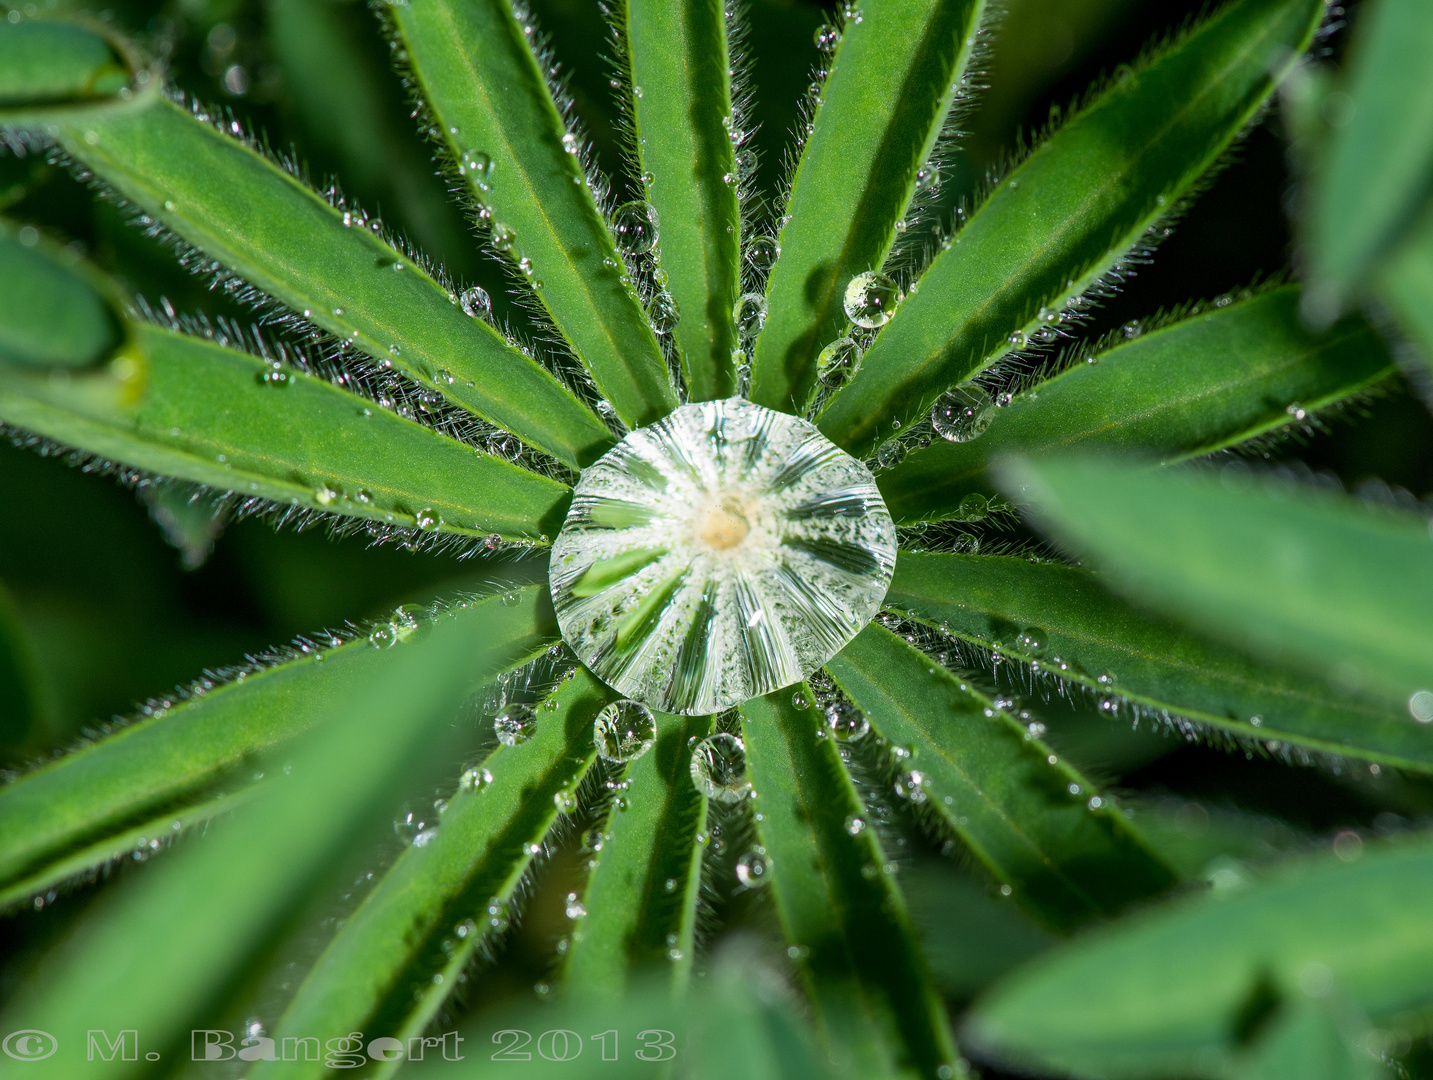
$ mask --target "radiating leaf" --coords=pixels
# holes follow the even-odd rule
[[[1064,931],[1164,892],[1175,883],[1175,876],[1112,802],[1015,719],[887,629],[872,624],[827,665],[838,685],[868,717],[874,734],[911,751],[897,780],[922,813],[934,815],[943,830],[957,837],[995,878],[1047,926]]]
[[[940,627],[958,640],[1085,689],[1116,717],[1126,705],[1152,710],[1157,716],[1185,717],[1242,738],[1367,759],[1422,771],[1433,769],[1433,739],[1401,710],[1357,697],[1331,694],[1322,682],[1259,661],[1207,637],[1148,614],[1107,591],[1101,579],[1087,570],[1013,557],[901,553],[886,604],[922,622]]]
[[[1296,426],[1308,415],[1353,396],[1394,373],[1393,363],[1372,328],[1354,318],[1319,336],[1304,329],[1298,314],[1298,288],[1286,287],[1187,319],[1129,341],[1118,339],[1113,346],[1014,396],[1007,407],[994,410],[987,431],[966,443],[938,439],[878,478],[883,495],[898,524],[952,517],[965,494],[994,494],[988,464],[1004,453],[1060,453],[1072,449],[1132,449],[1166,463],[1204,454]]]
[[[27,1064],[27,1074],[42,1078],[75,1076],[75,1056],[90,1031],[137,1030],[150,1052],[174,1054],[219,1003],[254,952],[263,947],[299,903],[339,865],[412,768],[440,739],[464,693],[500,668],[511,651],[486,607],[474,606],[441,618],[419,639],[369,656],[374,660],[292,720],[318,725],[300,745],[286,750],[286,768],[277,769],[258,799],[207,841],[135,878],[106,900],[34,973],[32,982],[9,1000],[6,1029],[36,1028],[53,1034],[70,1052]],[[97,1056],[83,1067],[87,1078],[128,1077],[150,1068],[149,1062],[115,1053],[107,1062]]]
[[[1427,61],[1433,50],[1433,10],[1422,0],[1377,0],[1358,8],[1347,70],[1347,117],[1329,135],[1313,192],[1308,223],[1313,275],[1321,302],[1334,306],[1375,270],[1376,261],[1403,240],[1414,217],[1427,204],[1433,175],[1433,68]]]
[[[1275,482],[1254,482],[1238,472],[1224,472],[1222,480],[1200,475],[1163,476],[1095,460],[1028,462],[1010,470],[1006,490],[1033,505],[1038,518],[1073,546],[1090,553],[1109,570],[1109,584],[1277,659],[1300,662],[1345,689],[1367,691],[1410,709],[1411,742],[1433,746],[1433,664],[1433,540],[1426,520]]]
[[[672,333],[680,351],[690,401],[729,397],[737,388],[731,354],[737,345],[733,312],[741,277],[739,244],[742,230],[737,197],[738,172],[732,140],[731,57],[728,46],[726,9],[722,0],[626,0],[623,22],[632,84],[642,90],[632,98],[633,139],[641,172],[654,178],[644,186],[647,198],[657,212],[659,259],[680,319]]]
[[[10,885],[82,849],[105,844],[135,824],[159,819],[163,807],[192,804],[225,779],[234,779],[261,754],[296,737],[312,724],[325,705],[381,661],[383,651],[360,638],[330,647],[319,646],[256,669],[225,684],[204,689],[168,708],[160,708],[106,737],[0,787],[0,883]],[[530,587],[516,592],[516,605],[494,596],[473,603],[470,608],[493,636],[494,663],[500,655],[505,667],[525,660],[555,637],[556,630],[548,598]],[[418,626],[402,620],[377,638],[380,642],[420,632]],[[473,684],[484,678],[480,669]]]
[[[58,381],[45,372],[0,368],[0,420],[105,458],[159,474],[290,505],[427,531],[534,540],[558,531],[570,495],[565,485],[476,450],[323,380],[216,343],[143,324],[133,327],[136,348],[97,371]]]
[[[882,1076],[904,1070],[934,1078],[942,1066],[954,1068],[955,1050],[939,1003],[874,829],[852,824],[868,816],[841,760],[836,740],[821,737],[821,713],[792,699],[813,700],[811,689],[800,684],[741,705],[742,729],[757,815],[757,836],[771,865],[767,875],[786,939],[797,960],[804,987],[815,1008],[818,1030],[835,1061],[862,1076]]]
[[[276,1026],[275,1038],[354,1029],[407,1041],[422,1034],[454,989],[477,950],[507,927],[518,886],[559,815],[558,796],[574,793],[594,759],[592,721],[614,694],[581,667],[548,698],[527,742],[495,748],[448,803],[431,838],[413,846],[387,871],[319,957]],[[291,1061],[262,1064],[249,1074],[256,1078],[324,1076],[328,1069],[320,1062]],[[389,1075],[396,1067],[378,1069],[377,1075]]]
[[[1228,4],[1138,67],[1124,72],[1090,105],[1067,122],[995,189],[929,269],[863,358],[859,370],[823,411],[818,425],[836,444],[866,454],[895,429],[926,415],[940,392],[970,377],[1048,326],[1122,263],[1172,209],[1196,190],[1199,182],[1262,107],[1274,85],[1308,43],[1325,10],[1320,0],[1242,0]]]
[[[841,302],[848,282],[858,273],[880,269],[917,187],[917,170],[931,153],[961,83],[969,75],[978,27],[992,5],[985,0],[869,0],[847,21],[794,180],[780,237],[781,253],[768,286],[768,316],[754,355],[752,400],[773,408],[797,411],[813,383],[816,355],[846,321]]]
[[[602,827],[602,841],[581,902],[586,913],[576,925],[563,974],[566,995],[577,998],[617,998],[650,970],[667,969],[673,990],[684,990],[690,976],[695,948],[695,929],[708,801],[694,786],[690,773],[692,742],[711,734],[710,717],[660,717],[656,745],[625,769],[630,788],[620,792]]]
[[[515,263],[529,265],[528,283],[541,285],[536,296],[592,374],[600,389],[629,428],[653,423],[677,404],[662,352],[628,283],[614,242],[599,211],[578,155],[577,135],[570,133],[545,83],[545,63],[534,56],[531,23],[521,23],[507,0],[415,0],[389,10],[440,139],[451,159],[461,167],[469,198],[488,209],[496,244],[506,248]]]
[[[1087,1076],[1141,1078],[1228,1075],[1238,1036],[1284,993],[1301,989],[1325,993],[1334,988],[1376,1022],[1433,1003],[1433,927],[1426,915],[1433,898],[1433,847],[1422,839],[1370,849],[1350,865],[1329,857],[1292,862],[1246,890],[1223,890],[1191,897],[1084,937],[1019,969],[978,1003],[964,1035],[982,1050],[1029,1068]]]
[[[339,210],[261,154],[167,100],[148,107],[95,115],[60,130],[66,151],[152,219],[252,285],[387,368],[397,371],[570,464],[586,464],[611,442],[605,427],[543,368],[508,345],[494,326],[464,314],[457,298],[416,261],[384,241],[357,213]]]

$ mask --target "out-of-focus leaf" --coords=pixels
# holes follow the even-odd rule
[[[1394,365],[1376,333],[1360,319],[1351,319],[1322,335],[1305,330],[1298,315],[1299,289],[1288,286],[1189,318],[1109,348],[1014,396],[1007,407],[993,410],[987,431],[966,443],[937,440],[879,477],[879,488],[898,523],[957,517],[960,500],[969,493],[994,494],[989,464],[1003,454],[1102,449],[1133,450],[1166,463],[1210,453],[1300,424],[1304,417],[1353,396],[1393,374]]]
[[[489,208],[495,244],[506,250],[531,285],[542,284],[535,294],[584,363],[619,418],[631,428],[653,423],[677,404],[664,356],[626,277],[618,250],[597,206],[578,154],[577,136],[569,131],[548,89],[543,62],[536,58],[527,32],[506,0],[416,0],[389,8],[415,78],[451,159],[461,167],[470,199]]]
[[[827,665],[837,684],[870,719],[872,730],[890,744],[908,749],[912,755],[898,764],[897,788],[962,842],[999,883],[1046,925],[1062,932],[1155,896],[1175,885],[1175,876],[1113,803],[1019,723],[889,630],[872,624]]]
[[[694,786],[690,773],[692,742],[711,734],[710,717],[663,717],[659,718],[657,744],[625,769],[629,787],[620,792],[601,829],[602,840],[593,857],[595,864],[580,900],[584,911],[575,929],[563,974],[564,992],[574,998],[617,998],[651,970],[667,968],[674,991],[685,990],[692,968],[708,799]]]
[[[1433,770],[1433,744],[1429,732],[1410,722],[1403,709],[1349,695],[1334,695],[1320,682],[1255,659],[1216,641],[1134,607],[1107,590],[1102,579],[1084,569],[1014,557],[901,553],[886,604],[980,649],[1084,688],[1111,714],[1119,714],[1122,702],[1163,715],[1183,716],[1241,737],[1358,757],[1422,771]]]
[[[741,705],[742,728],[762,850],[755,857],[771,860],[766,870],[783,930],[817,1014],[818,1030],[837,1064],[863,1076],[884,1076],[906,1070],[934,1078],[942,1067],[954,1068],[955,1053],[944,1015],[874,829],[841,760],[836,740],[822,737],[822,716],[809,704],[815,699],[809,687],[800,684]]]
[[[42,240],[36,229],[0,220],[0,363],[35,368],[84,369],[109,358],[121,346],[126,333],[110,299],[71,253]]]
[[[1416,352],[1426,367],[1433,369],[1433,215],[1415,231],[1403,248],[1386,262],[1379,272],[1377,284],[1380,299],[1391,311],[1403,332],[1413,341]],[[1426,389],[1429,375],[1425,373],[1421,382]]]
[[[930,155],[976,51],[978,27],[992,5],[983,0],[873,0],[845,20],[829,75],[821,86],[820,101],[796,171],[780,237],[781,252],[767,289],[768,321],[757,340],[752,371],[752,400],[787,412],[800,410],[814,379],[817,354],[847,320],[841,304],[849,280],[860,272],[880,270],[917,187],[917,171]]]
[[[192,571],[205,563],[230,517],[230,509],[223,495],[214,493],[200,485],[181,482],[150,484],[141,490],[141,497],[155,523],[169,544],[179,551],[183,568]]]
[[[363,1030],[374,1036],[397,1037],[404,1047],[427,1028],[459,984],[459,977],[480,949],[506,928],[519,884],[560,813],[559,800],[572,798],[594,758],[591,727],[596,714],[612,699],[612,692],[580,667],[545,702],[530,737],[520,745],[496,747],[481,766],[474,767],[442,813],[431,836],[422,834],[377,884],[322,953],[276,1026],[275,1038],[301,1037],[312,1032]],[[321,1062],[291,1061],[258,1064],[250,1076],[269,1078],[320,1077],[329,1071]],[[387,1076],[399,1066],[377,1066],[376,1075]]]
[[[1387,509],[1362,506],[1328,493],[1303,492],[1285,483],[1251,481],[1243,472],[1225,470],[1222,477],[1156,474],[1101,460],[1028,461],[1008,469],[1006,491],[1031,505],[1038,519],[1073,547],[1090,554],[1108,569],[1108,584],[1281,661],[1298,662],[1343,688],[1370,692],[1409,709],[1410,742],[1433,744],[1433,635],[1433,540],[1427,520]]]
[[[838,445],[864,455],[894,432],[927,414],[938,396],[1034,336],[1049,333],[1051,324],[1119,263],[1198,183],[1263,105],[1278,80],[1310,40],[1325,11],[1321,0],[1245,0],[1228,4],[1135,70],[1129,71],[1055,133],[1001,183],[934,262],[865,355],[855,375],[830,401],[818,420],[822,431]]]
[[[1411,221],[1427,203],[1433,178],[1433,67],[1427,60],[1433,52],[1433,9],[1423,0],[1374,0],[1358,8],[1347,76],[1347,96],[1341,99],[1342,121],[1330,134],[1313,194],[1309,229],[1317,294],[1310,298],[1334,308],[1374,270],[1376,262],[1402,240]]]
[[[11,21],[0,22],[0,109],[68,104],[114,96],[131,81],[128,66],[106,38],[92,28],[67,22],[41,20]]]
[[[9,592],[0,581],[0,751],[14,751],[24,747],[44,730],[48,718],[39,673],[29,638]]]
[[[679,319],[672,333],[679,348],[690,401],[725,398],[736,390],[732,353],[737,344],[733,310],[741,280],[738,172],[732,140],[731,58],[728,47],[726,7],[718,0],[626,0],[624,25],[632,86],[642,88],[631,103],[636,152],[642,172],[653,176],[644,193],[657,213],[658,252]]]
[[[1335,987],[1375,1022],[1433,1003],[1433,927],[1426,914],[1433,901],[1433,845],[1423,839],[1369,849],[1351,865],[1329,857],[1292,862],[1253,886],[1193,897],[1092,933],[1017,970],[979,1002],[966,1027],[966,1038],[983,1051],[1028,1068],[1097,1077],[1143,1078],[1228,1075],[1239,1053],[1237,1041],[1282,994],[1297,988],[1324,994]]]
[[[381,661],[383,652],[361,638],[329,648],[321,645],[158,711],[0,788],[0,883],[11,885],[86,848],[101,847],[137,823],[152,821],[165,807],[190,803],[258,756],[304,732],[331,699]],[[482,621],[494,638],[494,658],[504,649],[505,666],[525,660],[555,637],[555,625],[547,599],[532,588],[519,591],[517,605],[492,596],[464,609],[464,618]],[[379,642],[423,632],[419,624],[402,619],[383,629]]]
[[[1235,1073],[1237,1080],[1381,1080],[1389,1075],[1364,1047],[1373,1032],[1359,1018],[1346,1015],[1348,1011],[1325,997],[1311,998],[1303,993],[1285,1001],[1245,1060],[1240,1062]]]
[[[343,861],[417,761],[431,751],[465,692],[501,668],[513,649],[484,605],[454,609],[413,640],[387,650],[370,650],[371,663],[350,671],[330,693],[309,700],[304,714],[288,716],[292,726],[314,725],[308,738],[286,751],[287,768],[277,768],[256,801],[201,844],[126,884],[49,956],[28,986],[11,998],[6,1015],[10,1030],[33,1027],[53,1034],[70,1052],[27,1064],[31,1076],[73,1078],[76,1049],[85,1045],[87,1030],[140,1032],[149,1052],[176,1052],[228,992],[248,958],[280,928],[294,906]],[[98,1057],[84,1066],[87,1078],[130,1077],[150,1067],[148,1061],[115,1053],[107,1062]]]

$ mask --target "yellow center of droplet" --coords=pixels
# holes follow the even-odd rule
[[[699,519],[697,534],[700,541],[709,548],[716,551],[728,551],[741,544],[750,533],[750,524],[738,501],[732,498],[727,498],[709,506]]]

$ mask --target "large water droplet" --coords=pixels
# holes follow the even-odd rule
[[[645,754],[654,744],[656,733],[655,719],[650,709],[638,702],[624,699],[610,704],[600,712],[594,722],[593,732],[594,744],[600,757],[613,762],[628,762]]]
[[[967,442],[979,437],[988,428],[992,418],[993,402],[990,396],[983,388],[973,384],[956,388],[942,395],[937,401],[931,415],[932,426],[937,434],[950,442]]]
[[[760,272],[768,270],[773,266],[780,254],[780,245],[773,237],[761,235],[752,238],[746,247],[745,256],[747,263]]]
[[[655,294],[648,308],[648,317],[654,331],[659,335],[671,332],[679,322],[679,312],[677,304],[671,294],[663,290]]]
[[[751,786],[746,777],[746,756],[744,744],[733,734],[721,732],[704,739],[693,751],[690,763],[690,774],[695,787],[709,798],[722,803],[734,804],[747,797]]]
[[[743,338],[750,338],[758,334],[764,325],[767,314],[767,303],[765,297],[757,293],[746,293],[741,296],[733,307],[733,314],[738,332]]]
[[[827,728],[838,740],[847,741],[862,738],[869,730],[869,721],[863,712],[847,701],[838,699],[827,706],[825,714]]]
[[[870,329],[881,327],[890,319],[901,298],[899,287],[889,276],[877,272],[867,271],[852,278],[846,288],[843,298],[843,309],[847,317],[859,327]]]
[[[664,712],[711,713],[802,680],[846,645],[877,610],[895,565],[895,530],[869,471],[803,420],[735,399],[682,406],[654,426],[637,430],[582,474],[550,561],[550,577],[558,620],[568,645],[593,672],[625,696]]]
[[[630,254],[643,254],[652,250],[657,242],[659,233],[657,211],[652,205],[643,200],[634,200],[619,207],[613,214],[613,229],[619,245]]]

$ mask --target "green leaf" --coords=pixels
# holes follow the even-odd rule
[[[1362,1020],[1324,999],[1299,995],[1283,1004],[1274,1020],[1244,1061],[1240,1062],[1236,1075],[1239,1080],[1378,1080],[1389,1076],[1365,1047],[1374,1034]]]
[[[1209,638],[1135,608],[1106,590],[1101,579],[1087,570],[1019,557],[900,553],[886,605],[1004,660],[1080,687],[1099,698],[1105,711],[1117,716],[1128,705],[1164,716],[1185,717],[1246,740],[1356,757],[1420,771],[1433,770],[1433,739],[1402,712],[1355,696],[1333,695],[1321,683],[1261,662]]]
[[[855,274],[880,269],[915,192],[917,170],[931,154],[960,85],[969,74],[979,25],[991,5],[985,0],[867,0],[857,17],[848,18],[794,179],[780,238],[781,252],[767,288],[768,320],[757,341],[752,370],[752,400],[769,407],[798,412],[812,386],[816,355],[846,321],[841,302],[846,285]]]
[[[1123,73],[1090,105],[1067,122],[999,185],[932,265],[863,358],[858,371],[822,412],[818,426],[837,444],[864,455],[891,434],[895,420],[905,426],[927,414],[940,393],[976,374],[1020,343],[1049,329],[1049,320],[1087,304],[1087,293],[1113,272],[1196,187],[1262,107],[1276,83],[1308,43],[1325,10],[1320,0],[1244,0],[1230,3],[1137,68]]]
[[[131,75],[126,60],[96,28],[62,21],[28,20],[0,22],[0,109],[61,105],[113,97],[129,85]]]
[[[100,371],[57,381],[44,372],[0,369],[0,420],[105,458],[156,473],[293,506],[336,513],[373,522],[476,537],[497,534],[508,540],[536,540],[559,530],[570,493],[563,484],[474,449],[319,378],[209,341],[142,324],[133,327],[139,358],[125,353]]]
[[[121,347],[126,334],[112,296],[72,253],[39,238],[38,232],[0,219],[0,280],[6,284],[0,292],[0,363],[37,368],[86,368],[100,363]]]
[[[507,345],[502,335],[484,320],[464,315],[456,296],[419,264],[366,227],[362,214],[338,209],[261,154],[167,100],[145,107],[93,116],[60,128],[64,149],[147,215],[261,291],[370,357],[485,418],[570,465],[585,465],[611,445],[605,426],[540,365]]]
[[[935,441],[878,478],[891,515],[900,523],[950,518],[965,494],[994,494],[989,463],[1009,453],[1057,453],[1077,449],[1132,449],[1165,463],[1211,453],[1257,437],[1285,431],[1308,415],[1353,396],[1394,373],[1393,364],[1376,333],[1361,320],[1351,319],[1322,336],[1305,330],[1298,316],[1299,289],[1286,286],[1224,308],[1216,308],[1096,353],[1058,375],[1014,396],[1007,407],[994,411],[986,433],[968,442]]]
[[[1227,470],[1220,479],[1197,475],[1158,475],[1093,459],[1026,463],[1010,469],[1005,489],[1034,505],[1038,517],[1074,547],[1090,553],[1108,569],[1110,585],[1277,660],[1300,663],[1344,689],[1366,691],[1408,707],[1414,717],[1433,720],[1433,700],[1410,700],[1410,695],[1433,688],[1433,544],[1426,521],[1388,509],[1361,506],[1346,498],[1257,480]],[[1407,721],[1418,742],[1433,748],[1433,728]]]
[[[388,9],[442,145],[462,173],[468,196],[488,210],[496,244],[503,234],[512,260],[530,265],[529,283],[542,283],[536,295],[625,424],[634,428],[655,422],[678,404],[664,357],[626,276],[621,259],[597,205],[577,151],[576,135],[569,132],[547,86],[543,65],[534,54],[524,29],[507,0],[417,0]]]
[[[1228,889],[1189,898],[1092,933],[1019,969],[978,1003],[964,1033],[973,1045],[1026,1068],[1087,1076],[1140,1078],[1229,1075],[1236,1040],[1284,990],[1299,988],[1326,993],[1333,987],[1376,1022],[1433,1003],[1433,927],[1426,915],[1433,898],[1433,847],[1422,839],[1370,849],[1351,865],[1326,857],[1291,862],[1247,890]]]
[[[151,707],[144,718],[0,788],[0,882],[7,886],[44,871],[78,850],[103,846],[134,825],[163,819],[167,807],[192,805],[271,748],[287,742],[311,726],[328,702],[382,661],[383,651],[362,638],[332,645],[320,644],[271,663],[258,665],[220,686],[200,683],[193,694],[173,705]],[[525,660],[556,636],[555,622],[545,592],[531,588],[470,603],[467,608],[488,627],[507,667]],[[406,615],[375,639],[381,642],[422,632]],[[519,597],[515,605],[505,601],[510,594]]]
[[[846,771],[835,740],[823,737],[821,713],[792,699],[814,700],[810,687],[801,684],[741,705],[742,729],[757,818],[757,836],[771,864],[768,878],[787,943],[797,959],[804,987],[815,1007],[821,1038],[839,1065],[851,1066],[857,1075],[875,1077],[906,1071],[934,1078],[943,1067],[954,1068],[955,1053],[940,1001],[933,988],[875,830],[850,824],[869,817]]]
[[[708,800],[694,786],[690,773],[692,744],[711,733],[711,717],[661,716],[655,746],[625,769],[630,787],[620,792],[602,827],[602,840],[582,900],[586,912],[574,932],[563,976],[566,995],[578,998],[618,998],[648,971],[666,969],[673,990],[684,990],[690,977],[695,946],[695,928]]]
[[[130,880],[103,901],[79,930],[38,967],[31,983],[11,998],[5,1019],[15,1028],[38,1028],[52,1034],[71,1051],[33,1064],[26,1071],[42,1079],[74,1076],[73,1057],[89,1030],[137,1030],[148,1047],[177,1048],[231,989],[246,963],[342,864],[355,845],[367,842],[368,826],[443,734],[464,694],[505,665],[513,643],[501,637],[485,604],[441,616],[418,640],[368,655],[374,659],[328,694],[304,702],[308,711],[290,721],[317,725],[300,746],[287,748],[255,802],[206,841]],[[87,1078],[132,1076],[147,1066],[116,1053],[109,1061],[94,1060],[84,1067]]]
[[[311,969],[276,1026],[275,1038],[354,1029],[407,1040],[425,1031],[481,947],[507,926],[515,893],[559,814],[557,798],[575,792],[594,760],[592,720],[615,695],[581,667],[541,707],[531,738],[520,745],[496,747],[450,800],[431,839],[407,849],[343,925]],[[262,1064],[250,1074],[256,1078],[324,1076],[329,1071],[321,1062],[291,1062]],[[388,1076],[396,1066],[375,1071]]]
[[[898,763],[898,785],[913,794],[919,811],[934,816],[941,830],[957,837],[1001,885],[1050,928],[1068,930],[1164,892],[1175,883],[1175,877],[1113,803],[1006,712],[887,629],[873,623],[827,665],[842,690],[869,719],[873,732],[891,745],[911,750],[911,758]]]
[[[1338,303],[1376,269],[1376,262],[1402,241],[1413,218],[1427,205],[1433,173],[1433,69],[1427,61],[1433,50],[1433,10],[1422,0],[1379,0],[1359,7],[1347,71],[1348,119],[1329,136],[1311,199],[1309,237],[1318,300],[1336,310]]]
[[[690,401],[725,398],[736,391],[732,352],[738,345],[733,313],[741,279],[738,181],[733,144],[731,82],[725,6],[722,0],[626,0],[623,22],[632,84],[643,92],[632,97],[633,142],[641,172],[654,178],[643,187],[658,217],[660,262],[669,279],[666,287],[680,315],[673,334],[680,353]]]

